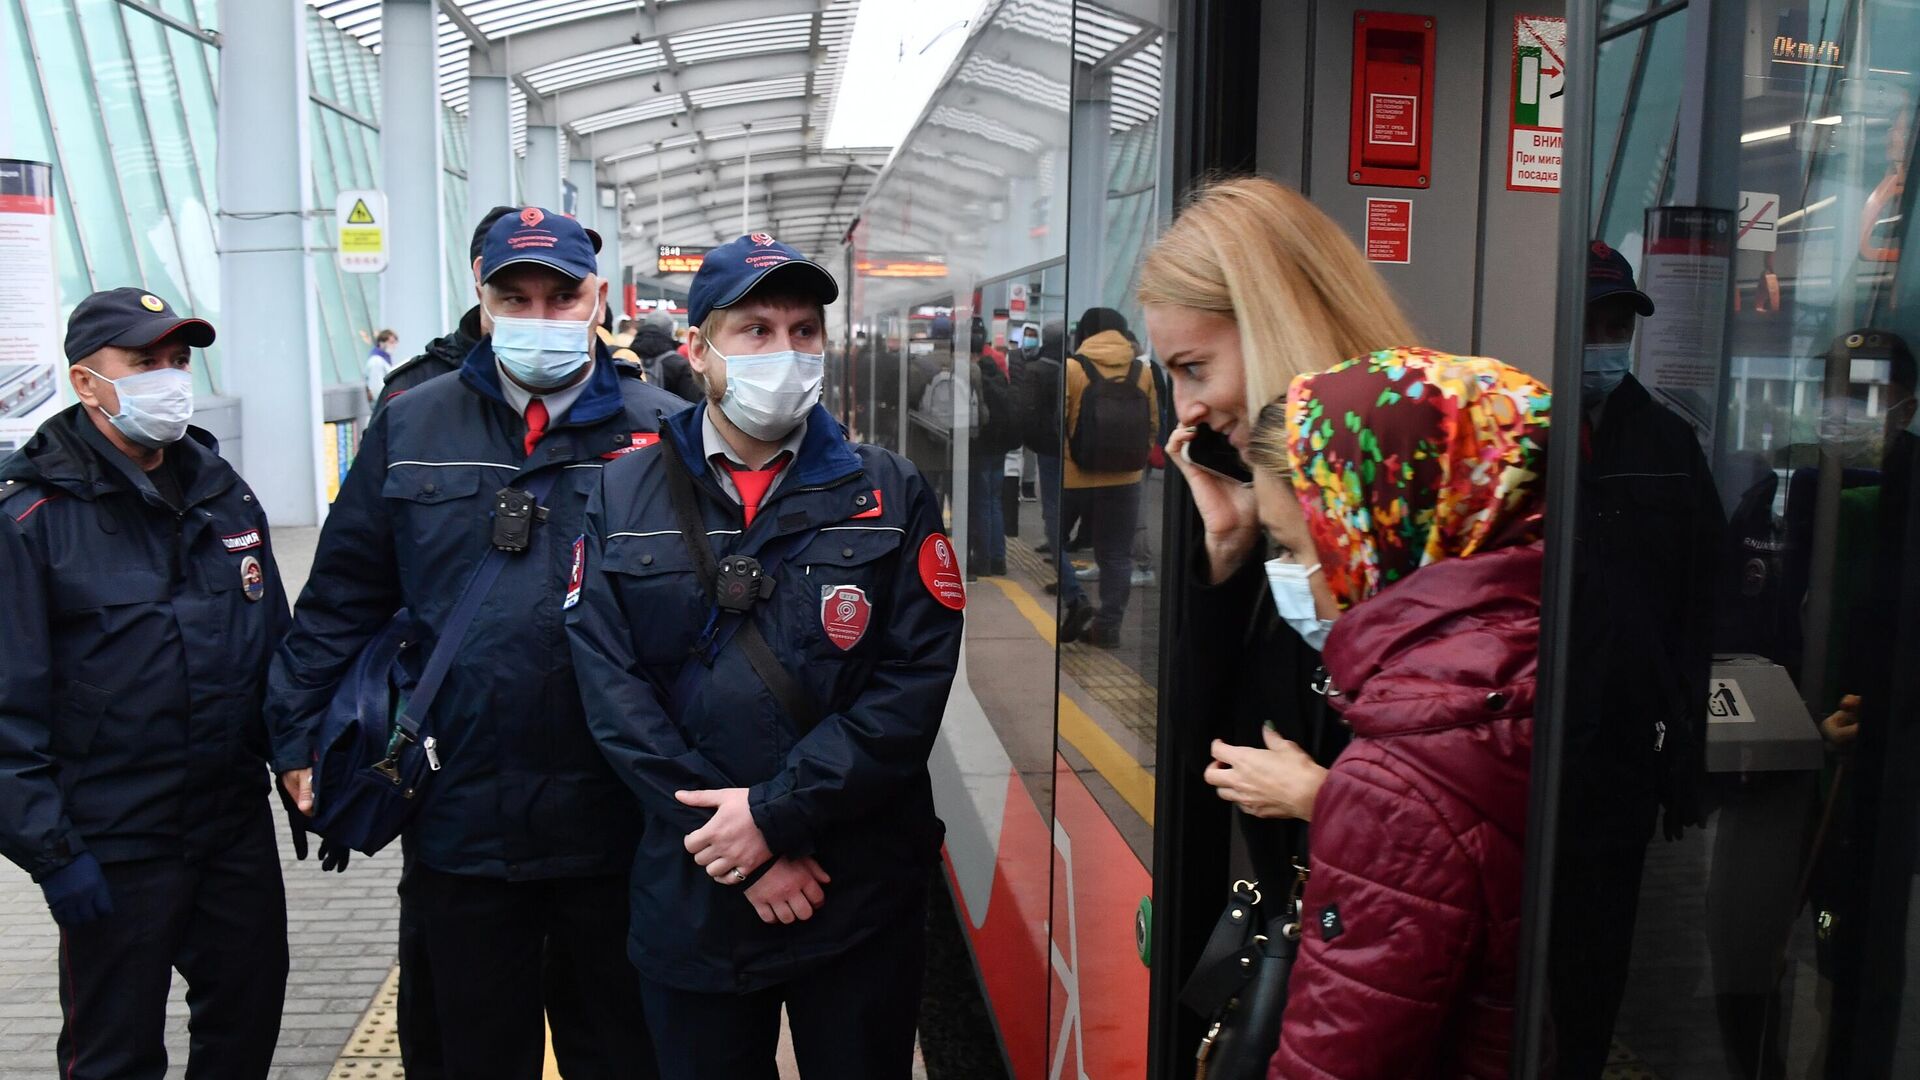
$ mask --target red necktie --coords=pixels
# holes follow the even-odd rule
[[[765,468],[758,470],[737,469],[729,462],[724,462],[741,500],[746,524],[751,525],[769,489],[784,467],[785,454]]]
[[[543,400],[537,397],[530,400],[525,412],[525,419],[527,427],[524,443],[525,455],[530,457],[538,443],[544,435],[549,419],[548,409]]]

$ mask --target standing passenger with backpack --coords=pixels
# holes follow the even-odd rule
[[[1103,648],[1116,648],[1131,588],[1132,548],[1144,474],[1156,436],[1156,387],[1147,363],[1139,358],[1124,316],[1111,308],[1088,308],[1076,327],[1074,353],[1065,362],[1066,399],[1064,423],[1066,438],[1062,503],[1063,520],[1086,519],[1100,573],[1100,604],[1097,610],[1090,604],[1064,552],[1064,536],[1056,537],[1063,609],[1059,640],[1064,643],[1082,639]]]

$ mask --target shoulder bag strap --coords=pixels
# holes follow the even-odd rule
[[[812,694],[785,668],[767,642],[751,612],[740,614],[740,626],[735,636],[751,666],[775,698],[776,703],[797,724],[803,737],[823,719],[822,709]],[[661,442],[667,453],[669,494],[686,544],[693,559],[696,576],[709,599],[713,594],[718,569],[696,502],[691,473],[671,432],[663,432]],[[701,662],[697,657],[688,663]]]
[[[510,553],[491,545],[445,624],[414,688],[395,721],[411,740],[419,742],[427,731],[431,707],[449,671],[454,658],[481,605],[502,571]],[[562,470],[554,468],[532,479],[524,489],[537,506],[550,491]]]

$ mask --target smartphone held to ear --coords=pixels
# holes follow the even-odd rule
[[[1188,463],[1206,471],[1240,484],[1250,484],[1253,479],[1252,474],[1228,439],[1218,434],[1205,425],[1195,425],[1193,438],[1182,447],[1182,456]]]

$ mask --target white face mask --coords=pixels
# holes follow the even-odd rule
[[[527,387],[538,389],[556,388],[567,383],[589,362],[593,326],[598,318],[598,304],[594,316],[586,320],[533,319],[498,315],[487,311],[492,322],[491,345],[494,356],[515,379]]]
[[[120,412],[114,416],[102,412],[122,435],[139,445],[153,450],[179,441],[184,435],[195,406],[191,372],[176,368],[164,368],[110,380],[91,368],[80,365],[97,378],[114,386],[119,400]]]
[[[1306,567],[1279,558],[1264,563],[1270,589],[1279,615],[1316,651],[1322,649],[1334,621],[1319,618],[1309,578],[1320,569],[1320,564]]]
[[[727,357],[709,342],[706,347],[726,364],[725,390],[719,406],[723,414],[745,434],[764,442],[775,442],[789,435],[819,400],[824,380],[824,354],[809,354],[792,350]]]

